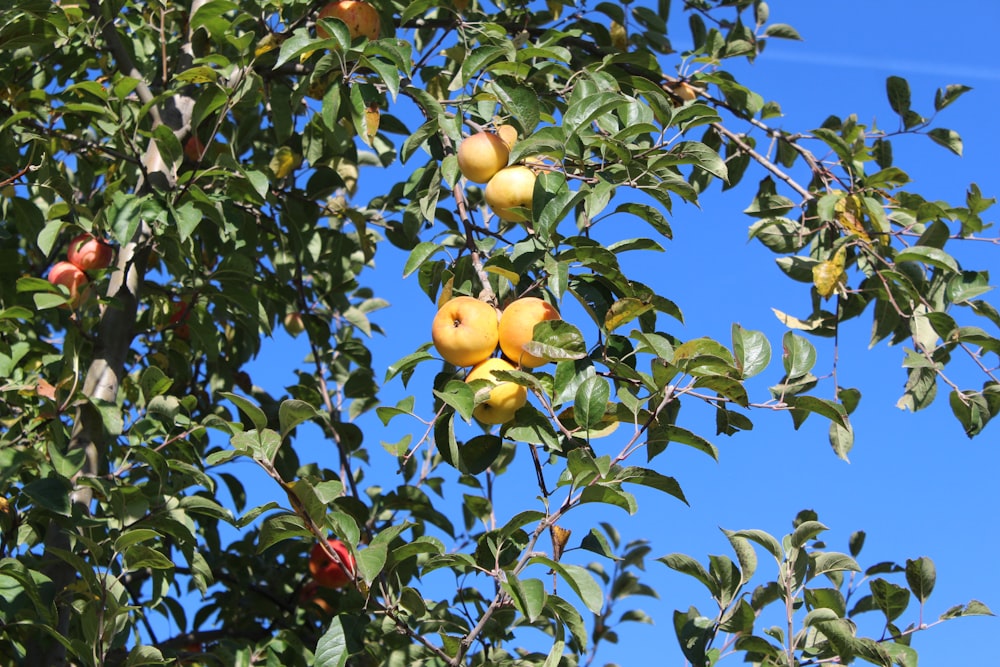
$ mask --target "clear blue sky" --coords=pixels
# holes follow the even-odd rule
[[[881,345],[869,352],[870,314],[842,328],[839,372],[841,384],[859,388],[865,397],[853,418],[857,438],[849,465],[838,460],[828,448],[825,420],[814,417],[796,432],[785,414],[757,414],[755,431],[716,441],[721,450],[719,464],[684,447],[674,447],[654,461],[656,468],[679,479],[692,506],[659,495],[639,494],[640,512],[631,518],[619,510],[575,510],[567,518],[572,547],[599,520],[612,520],[626,539],[648,538],[653,546],[644,581],[659,590],[659,600],[640,598],[633,603],[654,617],[658,625],[622,628],[619,646],[605,646],[595,664],[645,665],[655,649],[658,664],[683,665],[670,622],[672,611],[694,605],[712,616],[712,603],[702,589],[651,559],[677,550],[705,562],[709,554],[732,554],[719,528],[760,528],[779,536],[789,531],[791,518],[801,509],[813,508],[831,529],[826,535],[831,549],[846,551],[849,533],[860,528],[869,534],[861,564],[928,556],[938,565],[938,585],[927,606],[931,620],[951,605],[977,598],[1000,610],[1000,571],[992,564],[999,502],[994,480],[1000,468],[1000,425],[993,424],[975,441],[966,439],[943,397],[934,407],[914,415],[895,408],[904,380],[901,349]],[[995,48],[1000,2],[977,0],[947,6],[928,0],[843,0],[836,3],[772,0],[771,20],[795,25],[805,42],[773,41],[755,65],[736,68],[737,76],[753,89],[783,105],[785,128],[802,131],[819,126],[828,114],[849,115],[891,130],[897,123],[885,97],[885,77],[896,74],[910,80],[915,110],[931,113],[935,89],[959,82],[975,89],[941,115],[937,124],[958,131],[965,141],[965,156],[960,159],[923,137],[901,138],[894,143],[895,161],[913,177],[913,191],[961,204],[969,182],[977,182],[986,196],[1000,196],[995,160],[1000,151],[994,118],[1000,105],[1000,75]],[[684,328],[660,321],[681,337],[711,336],[726,343],[732,322],[766,332],[778,352],[756,389],[760,398],[780,376],[780,337],[784,332],[770,308],[805,316],[809,308],[808,290],[785,279],[766,250],[745,240],[750,219],[742,214],[762,173],[750,171],[743,187],[720,195],[717,185],[704,196],[701,209],[678,203],[670,220],[676,237],[652,263],[635,266],[636,275],[679,304],[687,317]],[[430,339],[429,324],[435,310],[413,278],[400,281],[403,254],[385,246],[377,258],[378,270],[361,279],[394,305],[372,317],[388,334],[369,341],[380,369]],[[991,645],[982,640],[1000,630],[998,619],[970,618],[951,622],[914,637],[924,666],[970,664],[966,656]],[[250,370],[254,381],[278,395],[294,380],[290,369],[306,354],[303,345],[279,332]],[[537,492],[529,457],[523,452],[498,488],[511,503],[496,508],[501,522]],[[362,420],[373,462],[367,476],[393,484],[395,463],[378,445],[401,437],[395,422],[387,432],[373,415]],[[957,252],[964,266],[980,269],[996,267],[1000,247],[970,243]],[[429,415],[431,365],[426,365],[406,388]],[[302,460],[331,459],[330,446],[317,436],[315,446],[297,441]],[[377,173],[363,170],[356,202],[364,203],[385,180]],[[687,40],[686,19],[676,7],[671,36],[679,49]],[[833,342],[813,338],[820,353],[819,372],[829,368]],[[398,379],[385,386],[380,396],[390,404],[405,393]],[[580,551],[566,555],[567,561],[585,565],[593,554]],[[711,424],[694,422],[685,425],[712,434]],[[901,620],[915,619],[912,609]],[[618,452],[613,441],[605,451]]]

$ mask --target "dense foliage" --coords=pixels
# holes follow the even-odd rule
[[[657,465],[670,443],[720,457],[714,439],[750,429],[758,417],[787,411],[797,429],[807,418],[827,420],[834,455],[846,459],[855,440],[850,418],[861,392],[816,367],[812,336],[833,337],[846,319],[871,318],[871,341],[901,344],[906,377],[900,405],[920,411],[944,392],[957,421],[971,438],[1000,410],[998,313],[982,296],[990,287],[987,271],[964,268],[952,253],[957,240],[980,236],[991,200],[972,184],[960,205],[924,199],[893,159],[893,142],[920,134],[959,154],[962,138],[936,121],[968,88],[950,84],[921,112],[901,77],[886,81],[894,131],[831,115],[820,127],[793,133],[772,124],[782,110],[736,80],[726,63],[763,57],[769,40],[798,38],[794,27],[772,20],[763,0],[627,3],[370,0],[380,16],[379,39],[352,38],[342,21],[316,17],[323,3],[213,0],[19,0],[0,12],[0,420],[0,658],[5,664],[590,665],[598,648],[616,641],[616,625],[650,620],[625,598],[657,594],[641,581],[652,546],[623,540],[612,524],[595,522],[588,534],[572,536],[558,522],[596,502],[634,513],[638,486],[662,492],[664,502],[686,502],[681,482]],[[827,548],[818,516],[803,511],[783,538],[755,529],[725,531],[733,557],[669,554],[655,560],[702,583],[715,607],[677,611],[671,622],[688,662],[707,666],[733,653],[762,666],[852,662],[917,665],[911,635],[931,624],[924,607],[936,580],[930,558],[859,565],[864,533],[849,534],[846,554]],[[678,336],[682,312],[654,276],[626,275],[624,253],[658,253],[672,238],[672,211],[747,178],[760,182],[747,214],[751,237],[775,253],[792,289],[810,292],[813,312],[781,315],[789,330],[779,342],[735,324],[729,341]],[[536,326],[529,351],[550,363],[496,375],[527,389],[530,399],[511,422],[482,428],[471,416],[487,397],[431,347],[429,322],[415,349],[387,368],[375,367],[368,343],[389,300],[372,286],[376,255],[387,243],[409,253],[404,271],[437,305],[463,294],[502,308],[524,294],[583,309],[588,321],[550,320]],[[484,188],[461,177],[455,151],[464,136],[505,125],[519,133],[508,159],[537,173],[530,209],[500,220],[484,202]],[[256,387],[245,369],[277,327],[307,334],[310,352],[284,397]],[[72,292],[44,278],[84,231],[114,247],[114,264],[88,271]],[[514,457],[532,457],[538,491],[513,512],[494,510],[493,495]],[[250,508],[233,460],[259,464],[284,500]],[[306,564],[315,547],[336,565],[355,565],[347,586],[317,585]],[[301,460],[296,439],[306,422],[319,428],[337,454],[324,462]],[[373,411],[385,425],[407,422],[410,436],[387,444],[355,422]],[[701,433],[685,419],[688,404],[715,412],[715,433]],[[683,12],[694,48],[679,54],[666,29]],[[761,396],[746,381],[777,363],[784,377]],[[954,366],[970,366],[983,381],[963,388],[950,378]],[[367,480],[373,466],[400,470],[392,488]],[[615,222],[627,218],[646,226],[641,237],[616,237]],[[990,611],[974,601],[944,610],[940,620]],[[432,387],[409,381],[430,365],[438,369]],[[158,617],[184,632],[166,638],[152,627]],[[402,397],[383,403],[379,393],[389,382]],[[359,188],[360,178],[381,179],[379,188]]]

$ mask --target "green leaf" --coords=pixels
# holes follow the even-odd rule
[[[459,447],[462,471],[472,475],[480,474],[490,467],[500,454],[503,444],[501,438],[495,435],[485,434],[473,438]]]
[[[140,385],[143,395],[147,402],[157,396],[164,394],[172,385],[173,381],[165,375],[161,369],[155,366],[150,366],[142,371],[140,378]]]
[[[741,578],[741,583],[746,584],[753,576],[757,567],[757,558],[756,553],[750,542],[746,537],[741,535],[736,531],[731,531],[719,528],[727,536],[740,564]]]
[[[909,603],[910,591],[903,587],[899,586],[881,578],[870,581],[870,588],[874,604],[885,614],[887,621],[892,622],[905,611]]]
[[[619,93],[604,92],[591,95],[586,95],[572,101],[564,113],[562,123],[564,131],[567,136],[577,134],[586,126],[598,118],[613,111],[620,106],[626,103],[626,99]]]
[[[51,472],[47,477],[35,479],[24,486],[21,490],[34,504],[56,514],[64,516],[71,516],[70,494],[72,487],[68,480]]]
[[[768,37],[787,39],[800,41],[803,39],[800,35],[792,26],[781,23],[776,23],[767,26],[764,31],[764,35]]]
[[[434,395],[443,402],[453,408],[467,421],[471,419],[472,411],[475,406],[476,392],[472,385],[480,385],[487,388],[491,383],[486,380],[477,380],[470,384],[459,380],[451,380],[445,386],[443,390],[433,390]],[[485,392],[482,399],[486,398]]]
[[[790,331],[783,335],[783,365],[788,379],[793,380],[804,376],[812,370],[816,360],[816,352],[814,347],[808,340]]]
[[[587,356],[585,340],[578,328],[568,322],[561,320],[548,320],[536,324],[533,331],[533,340],[524,344],[524,350],[530,354],[555,362],[581,359]]]
[[[535,578],[521,580],[512,573],[508,573],[505,581],[501,581],[501,587],[510,594],[516,607],[527,619],[529,623],[533,623],[540,616],[545,605],[547,596],[543,582]]]
[[[906,563],[905,573],[906,579],[911,591],[921,604],[926,602],[934,588],[936,580],[936,570],[933,561],[927,557],[921,557],[913,560],[908,559]]]
[[[797,418],[796,423],[800,424],[805,418],[806,413],[815,413],[827,418],[832,422],[846,429],[849,425],[846,419],[843,407],[833,401],[813,396],[785,396],[785,402],[796,412],[802,412],[802,418]]]
[[[738,324],[732,324],[733,354],[737,369],[744,380],[758,374],[766,368],[770,362],[771,356],[771,346],[765,335],[759,331],[752,331],[744,329]]]
[[[685,141],[679,143],[670,150],[668,154],[673,160],[673,164],[688,164],[696,166],[724,181],[728,181],[728,170],[725,162],[717,151],[700,142],[694,141]]]
[[[711,442],[687,429],[674,425],[666,425],[651,429],[647,444],[648,451],[647,460],[651,460],[655,456],[663,451],[670,442],[674,442],[692,447],[718,460],[718,449]]]
[[[235,434],[231,439],[231,443],[235,449],[249,451],[256,460],[272,464],[282,443],[282,439],[278,433],[270,429],[259,431],[253,429],[248,431]]]
[[[174,562],[158,550],[139,544],[135,544],[125,550],[123,554],[125,563],[124,568],[130,571],[134,571],[147,568],[155,570],[172,570],[175,566]]]
[[[133,545],[149,540],[156,540],[162,537],[162,534],[154,530],[145,528],[133,528],[121,534],[114,542],[114,547],[117,551],[121,551]]]
[[[336,616],[331,620],[328,628],[318,641],[315,652],[315,666],[320,667],[345,667],[349,654],[346,635],[340,617]]]
[[[643,220],[649,224],[660,234],[666,238],[673,238],[672,234],[672,230],[668,220],[659,209],[645,204],[637,203],[625,203],[620,205],[615,209],[614,213],[627,213],[635,216]]]
[[[949,270],[958,273],[960,269],[956,261],[952,256],[940,249],[926,246],[914,246],[898,253],[895,258],[895,263],[907,262],[911,261],[920,262],[940,268]]]
[[[710,592],[713,597],[717,597],[720,591],[717,583],[709,574],[699,562],[689,556],[679,553],[674,553],[655,559],[664,564],[669,568],[692,577],[701,582]]]
[[[934,105],[936,111],[940,111],[952,103],[965,93],[973,89],[968,86],[957,84],[950,84],[944,88],[936,90]]]
[[[903,116],[910,110],[911,100],[910,88],[906,79],[896,76],[889,76],[886,81],[886,88],[888,100],[891,107],[898,115]]]
[[[557,562],[545,556],[535,555],[527,561],[527,565],[538,564],[546,566],[553,570],[563,578],[580,598],[586,607],[595,614],[600,614],[603,607],[603,592],[588,570],[579,566]]]
[[[296,514],[288,512],[269,516],[262,523],[257,546],[257,553],[262,553],[268,548],[281,541],[300,537],[310,539],[314,538],[313,534],[306,528],[301,518]]]
[[[942,128],[933,128],[926,134],[936,143],[946,148],[958,156],[962,156],[963,152],[963,142],[959,134],[953,130]]]
[[[820,533],[828,529],[825,525],[815,520],[808,520],[799,524],[791,536],[790,542],[793,548],[801,548],[810,540],[814,538]]]
[[[604,534],[595,528],[591,528],[587,535],[585,535],[581,542],[580,547],[584,549],[603,556],[612,560],[620,560],[614,553]]]
[[[845,427],[836,422],[831,422],[828,432],[828,436],[830,444],[836,455],[845,462],[849,462],[848,456],[854,445],[854,435],[853,426],[848,422],[847,426]],[[847,421],[846,416],[843,420]]]
[[[957,605],[950,608],[940,616],[941,621],[962,616],[981,615],[993,616],[994,614],[985,604],[977,600],[972,600],[966,605]]]
[[[287,399],[282,401],[279,407],[279,412],[280,436],[283,439],[298,425],[317,416],[315,408],[304,401],[293,399]]]
[[[410,253],[404,266],[403,273],[403,279],[407,277],[416,271],[431,257],[444,247],[438,243],[426,242],[422,242],[417,244]]]
[[[259,430],[264,429],[267,425],[267,418],[265,414],[256,403],[246,398],[230,392],[221,391],[216,394],[221,397],[229,400],[237,406],[251,421],[255,429]]]
[[[547,600],[546,607],[554,612],[559,619],[567,626],[582,651],[586,651],[588,645],[589,633],[581,615],[575,606],[555,594],[549,594]]]
[[[823,574],[829,572],[845,571],[860,572],[861,568],[853,558],[845,554],[836,552],[820,552],[813,555],[813,575]]]
[[[669,477],[650,469],[632,466],[621,469],[615,477],[623,482],[642,485],[662,491],[677,498],[686,504],[688,504],[679,484],[673,477]]]
[[[574,419],[578,425],[588,429],[597,425],[604,417],[607,404],[610,397],[610,385],[604,377],[592,376],[586,379],[577,390],[574,402]]]

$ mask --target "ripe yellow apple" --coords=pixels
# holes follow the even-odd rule
[[[352,41],[361,35],[370,40],[378,39],[380,32],[380,20],[377,10],[367,3],[359,0],[340,0],[328,4],[319,11],[318,18],[332,18],[339,19],[347,25]],[[326,30],[317,25],[317,37],[324,39],[330,37]]]
[[[70,306],[76,308],[85,297],[88,279],[82,269],[68,261],[60,261],[52,266],[47,277],[48,281],[54,285],[63,285],[69,290]]]
[[[504,359],[496,358],[489,358],[473,367],[466,378],[467,383],[476,380],[483,379],[491,381],[494,385],[489,391],[487,399],[473,408],[473,416],[478,420],[486,424],[502,424],[511,420],[517,410],[525,404],[527,399],[527,391],[525,387],[508,381],[498,381],[493,375],[493,371],[508,371],[515,370],[513,366]]]
[[[517,129],[513,126],[504,124],[497,127],[497,134],[507,147],[507,148],[512,151],[518,137]]]
[[[302,333],[305,329],[305,323],[302,314],[299,312],[295,311],[287,313],[283,321],[284,326],[286,330],[292,337],[296,337]]]
[[[678,81],[668,85],[672,93],[683,102],[690,102],[694,100],[698,97],[699,89],[684,81]]]
[[[547,360],[530,354],[524,350],[523,346],[532,340],[534,326],[541,321],[561,319],[560,314],[552,305],[538,297],[525,297],[516,300],[506,307],[502,313],[498,328],[499,344],[504,354],[514,363],[526,368],[533,368],[546,364]]]
[[[509,148],[501,137],[489,132],[480,132],[463,139],[458,148],[457,155],[459,168],[464,177],[470,181],[478,183],[487,183],[493,176],[507,165],[509,157]]]
[[[495,351],[498,341],[498,319],[496,310],[489,304],[469,296],[458,296],[443,304],[436,314],[432,323],[432,338],[434,346],[446,361],[457,366],[472,366],[485,360]]]
[[[527,167],[522,165],[514,165],[500,170],[488,181],[484,194],[485,200],[495,214],[503,220],[510,222],[525,222],[529,218],[517,208],[525,208],[530,213],[532,206],[534,185],[536,178],[535,173]]]

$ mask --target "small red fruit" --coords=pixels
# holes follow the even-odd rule
[[[88,233],[83,233],[74,238],[70,243],[67,253],[67,260],[84,271],[105,269],[111,264],[114,254],[112,246]]]
[[[187,321],[191,311],[191,304],[181,301],[176,301],[171,304],[171,314],[168,325],[174,328],[174,333],[179,339],[186,340],[190,340],[190,328]]]
[[[330,617],[333,613],[333,609],[329,601],[323,597],[319,583],[314,580],[306,583],[300,591],[299,600],[301,605],[323,617]]]
[[[347,570],[328,556],[321,543],[317,543],[311,550],[309,560],[309,571],[319,585],[332,588],[341,588],[353,580],[355,569],[355,559],[346,545],[338,539],[330,538],[326,542],[340,557],[342,562],[346,565]]]
[[[204,155],[206,149],[204,143],[195,135],[191,135],[186,141],[183,148],[184,155],[192,162],[199,162]]]
[[[53,265],[48,274],[47,278],[52,285],[63,285],[69,290],[70,300],[70,305],[74,308],[78,306],[84,295],[88,279],[84,272],[79,267],[72,263],[67,261],[62,261]]]

